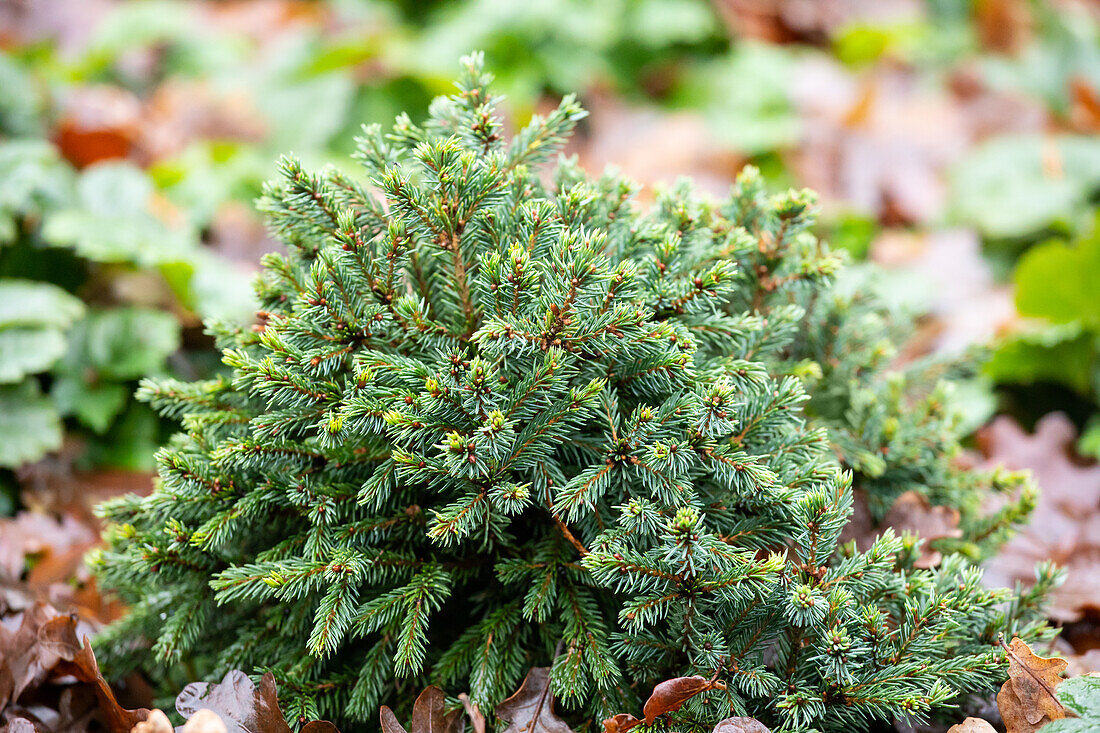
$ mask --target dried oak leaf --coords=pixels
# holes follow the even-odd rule
[[[472,702],[466,693],[462,693],[457,696],[462,704],[470,720],[475,733],[486,733],[486,720],[476,703]]]
[[[986,564],[984,582],[990,587],[1011,587],[1018,582],[1026,584],[1034,583],[1034,566],[1039,561],[1052,560],[1067,571],[1066,582],[1050,594],[1048,612],[1053,619],[1064,622],[1078,621],[1090,611],[1100,609],[1100,584],[1095,581],[1100,568],[1100,465],[1083,466],[1073,459],[1072,447],[1076,439],[1076,429],[1068,417],[1060,413],[1051,413],[1037,422],[1034,434],[1028,434],[1011,419],[1003,416],[978,433],[978,442],[986,458],[985,469],[1000,465],[1010,470],[1031,470],[1040,489],[1039,499],[1029,523]]]
[[[31,723],[37,733],[88,733],[95,731],[102,733],[103,727],[99,722],[97,697],[91,689],[84,685],[75,685],[71,684],[61,687],[59,695],[56,688],[49,689],[43,688],[40,693],[26,696],[35,700],[26,704],[10,705],[0,713],[0,721],[11,723],[18,719]],[[5,731],[4,725],[0,723],[0,733]]]
[[[25,718],[18,717],[8,721],[5,726],[0,726],[0,733],[37,733],[34,723]]]
[[[495,712],[499,718],[510,724],[502,733],[573,733],[568,724],[554,713],[554,697],[550,689],[550,669],[545,667],[535,667],[528,672],[519,690],[496,707]]]
[[[949,728],[947,733],[996,733],[996,729],[987,721],[981,718],[967,717],[962,723],[956,724]]]
[[[800,58],[788,92],[802,122],[800,142],[785,159],[802,184],[818,191],[826,208],[836,205],[870,214],[886,224],[930,223],[941,219],[950,202],[946,175],[981,138],[998,133],[1042,129],[1049,114],[1035,101],[979,83],[966,85],[967,96],[959,97],[954,90],[923,83],[921,73],[906,65],[878,64],[857,72],[822,54]]]
[[[147,718],[150,710],[142,708],[132,710],[126,709],[119,703],[109,685],[100,671],[88,639],[84,637],[82,645],[76,645],[75,621],[72,625],[55,628],[57,637],[54,641],[57,649],[64,651],[65,656],[56,668],[59,673],[72,675],[82,682],[91,685],[99,701],[99,712],[111,733],[128,733],[133,727]]]
[[[74,552],[84,552],[96,542],[96,532],[71,515],[65,514],[58,520],[48,515],[35,512],[22,512],[13,518],[0,520],[0,575],[6,575],[17,581],[25,572],[28,558],[39,556],[68,556]]]
[[[227,726],[217,714],[208,709],[202,709],[189,719],[181,729],[181,733],[228,733]]]
[[[624,175],[645,185],[648,197],[654,184],[672,182],[683,175],[690,175],[703,190],[719,195],[725,193],[745,161],[743,157],[717,142],[704,117],[694,112],[659,113],[653,109],[629,105],[613,95],[596,91],[585,98],[590,114],[584,136],[577,139],[575,148],[581,163],[587,170],[598,171],[613,163]]]
[[[64,103],[64,108],[54,134],[55,141],[62,155],[76,166],[81,168],[103,160],[126,158],[131,152],[142,127],[142,105],[136,95],[122,88],[109,85],[92,85],[70,92]]]
[[[627,713],[620,713],[603,721],[603,725],[605,733],[625,733],[643,722],[631,714]]]
[[[927,318],[922,318],[899,358],[910,362],[930,352],[956,354],[976,343],[983,343],[1000,334],[1018,317],[1011,288],[998,282],[983,252],[981,239],[975,230],[956,227],[917,232],[899,229],[885,229],[871,244],[870,259],[891,270],[913,274],[915,281],[923,283],[927,296]]]
[[[980,42],[984,48],[994,52],[1011,54],[1019,52],[1027,46],[1034,33],[1035,21],[1031,14],[1027,0],[978,0],[974,4],[975,26]]]
[[[762,723],[754,718],[748,717],[733,717],[722,720],[718,723],[711,733],[770,733],[770,729]]]
[[[827,43],[834,34],[847,27],[869,25],[875,27],[886,27],[919,21],[923,16],[921,4],[912,0],[715,0],[715,5],[721,17],[735,37],[750,37],[773,43],[808,42]]]
[[[643,709],[645,725],[652,725],[656,718],[662,715],[679,710],[686,701],[703,692],[719,687],[721,684],[700,676],[674,678],[663,682],[655,686]]]
[[[71,731],[85,729],[87,720],[94,716],[112,733],[128,733],[134,725],[146,718],[150,712],[145,709],[129,710],[122,707],[100,672],[86,635],[82,645],[78,640],[78,630],[84,627],[75,615],[62,615],[46,604],[38,603],[22,612],[18,627],[13,630],[0,623],[0,709],[8,708],[25,694],[43,688],[47,682],[71,677],[87,686],[80,688],[88,698],[78,701],[71,687],[61,692],[59,709],[36,708],[37,723],[31,720],[30,711],[19,713],[19,717],[31,721],[37,730]],[[95,704],[88,704],[94,692]],[[49,716],[51,723],[43,722]]]
[[[238,670],[232,670],[226,674],[220,683],[214,684],[199,682],[188,684],[176,698],[176,711],[188,720],[204,709],[214,712],[226,726],[227,733],[292,733],[278,704],[276,683],[273,675],[269,672],[264,674],[258,688],[246,674]],[[311,721],[300,728],[300,733],[338,733],[336,726],[327,721]]]
[[[47,680],[56,665],[62,661],[62,654],[66,651],[55,642],[59,634],[59,625],[72,624],[75,641],[75,620],[65,616],[59,616],[53,608],[41,603],[37,603],[22,613],[18,626],[12,629],[0,623],[0,710],[17,701],[25,691],[38,688]]]
[[[1033,733],[1051,721],[1066,717],[1066,711],[1055,695],[1055,689],[1062,680],[1061,674],[1066,670],[1067,662],[1060,658],[1043,658],[1035,655],[1026,642],[1016,637],[1006,649],[1009,662],[1009,680],[1005,682],[997,696],[997,703],[1008,733]]]
[[[408,731],[402,726],[389,706],[382,706],[380,710],[380,720],[383,733],[462,733],[465,727],[465,722],[460,709],[453,710],[449,713],[445,713],[445,696],[441,689],[435,686],[429,686],[423,690],[414,703],[411,724]]]
[[[962,533],[958,526],[960,517],[958,511],[952,508],[943,506],[933,506],[926,497],[915,491],[909,490],[899,496],[883,519],[882,525],[893,527],[899,532],[910,531],[919,535],[924,541],[921,547],[921,558],[915,563],[917,567],[928,568],[938,565],[942,558],[939,552],[930,548],[931,543],[938,539],[961,537]]]
[[[131,729],[130,733],[174,733],[174,728],[166,714],[160,710],[153,710],[145,721],[141,722]]]
[[[65,612],[76,611],[84,619],[106,622],[118,617],[122,610],[121,603],[100,597],[83,559],[88,550],[95,546],[99,532],[92,524],[67,511],[56,518],[51,514],[24,510],[11,519],[0,519],[0,618],[9,618],[9,625],[15,626],[19,621],[10,621],[11,616],[27,610],[38,601]]]
[[[922,568],[936,567],[942,559],[941,554],[929,546],[938,539],[960,537],[958,510],[947,507],[932,505],[927,498],[915,491],[909,490],[900,495],[876,527],[864,492],[856,492],[854,513],[841,535],[841,542],[855,541],[859,551],[866,551],[886,528],[892,527],[898,535],[906,531],[916,533],[922,539],[921,554],[915,565]]]

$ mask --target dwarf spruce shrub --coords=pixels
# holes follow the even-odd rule
[[[355,727],[373,726],[379,704],[406,705],[429,679],[490,709],[517,688],[529,666],[553,664],[552,688],[579,726],[618,712],[636,712],[654,683],[679,674],[717,676],[727,689],[694,699],[679,713],[678,730],[706,729],[731,714],[751,714],[779,730],[850,730],[905,715],[923,716],[969,692],[992,690],[1004,668],[992,644],[1000,630],[1033,638],[1042,628],[1032,618],[1043,588],[1010,603],[1009,592],[982,589],[978,571],[956,552],[931,571],[914,569],[918,544],[887,531],[866,553],[837,545],[853,503],[852,478],[835,455],[846,409],[804,414],[808,384],[833,386],[847,401],[868,385],[848,378],[865,348],[832,353],[824,369],[809,366],[852,302],[829,294],[840,261],[810,234],[814,201],[806,191],[769,196],[750,170],[721,203],[704,202],[685,184],[668,189],[649,209],[635,202],[636,186],[611,172],[593,180],[568,160],[547,172],[583,112],[572,97],[507,140],[478,57],[467,58],[456,95],[435,102],[424,125],[402,116],[389,134],[370,126],[358,144],[365,182],[332,171],[311,175],[290,159],[262,202],[288,253],[268,256],[258,286],[259,320],[252,328],[219,330],[232,379],[146,382],[140,396],[185,427],[159,454],[160,481],[152,496],[121,498],[106,505],[108,547],[95,561],[101,581],[131,605],[129,615],[99,639],[117,670],[147,661],[143,637],[160,663],[215,678],[230,668],[275,671],[289,718],[327,716]]]

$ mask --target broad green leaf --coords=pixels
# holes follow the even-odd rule
[[[21,381],[24,377],[47,370],[66,350],[66,339],[62,332],[55,329],[29,328],[7,328],[0,331],[0,384],[9,384]]]
[[[19,385],[0,387],[0,467],[15,468],[28,462],[37,460],[47,453],[60,447],[62,439],[62,426],[60,418],[51,402],[41,395],[36,383],[27,380]]]
[[[73,195],[73,172],[69,165],[63,161],[55,148],[45,140],[35,139],[23,139],[0,143],[0,211],[19,216],[40,212],[44,209],[68,203]]]
[[[108,161],[93,165],[84,170],[77,184],[77,194],[80,205],[91,213],[105,216],[135,214],[140,214],[146,211],[153,188],[152,181],[142,170],[131,164],[122,162]]]
[[[62,415],[73,415],[83,424],[96,433],[103,434],[110,426],[115,417],[124,409],[130,388],[121,384],[111,383],[88,383],[78,375],[64,374],[54,380],[49,394]]]
[[[629,7],[629,33],[651,48],[662,48],[677,43],[691,44],[701,42],[716,32],[719,26],[714,10],[706,4],[687,0],[639,0]]]
[[[1016,288],[1016,306],[1022,315],[1045,318],[1056,323],[1080,322],[1090,329],[1100,330],[1100,226],[1096,226],[1091,233],[1071,243],[1055,240],[1048,241],[1032,247],[1020,259],[1014,277]]]
[[[954,215],[957,219],[977,226],[985,236],[997,238],[1023,237],[1040,231],[1053,223],[1072,220],[1100,184],[1100,139],[1074,136],[1044,137],[1037,135],[1018,135],[996,138],[978,147],[955,167],[952,177]]]
[[[84,313],[84,305],[79,299],[60,288],[51,284],[19,279],[0,279],[0,330],[14,326],[49,326],[60,329],[67,328]]]
[[[742,43],[727,56],[699,67],[685,82],[676,99],[686,106],[703,106],[717,136],[738,151],[749,154],[763,153],[796,142],[801,127],[788,94],[795,72],[795,56],[786,49],[754,43]]]
[[[114,11],[106,15],[105,19],[96,27],[90,43],[90,55],[97,59],[109,61],[128,50],[151,47],[155,45],[185,38],[195,33],[194,14],[188,11],[188,3],[177,0],[150,0],[145,2],[122,4]]]
[[[1100,721],[1094,718],[1090,719],[1072,718],[1063,718],[1049,723],[1041,728],[1043,733],[1095,733],[1100,727]]]
[[[1094,718],[1094,724],[1100,725],[1100,675],[1083,675],[1063,681],[1057,688],[1057,698],[1067,708],[1082,718]]]
[[[201,228],[209,224],[226,201],[251,201],[260,195],[263,181],[274,172],[272,161],[254,147],[228,141],[201,141],[191,145],[175,158],[159,161],[148,170],[158,186],[189,219],[192,225]]]
[[[354,85],[350,76],[346,71],[336,71],[305,80],[290,78],[281,80],[265,89],[256,100],[274,128],[271,143],[279,149],[312,150],[323,148],[342,127],[352,104]]]
[[[1083,394],[1088,394],[1091,387],[1091,374],[1097,359],[1096,337],[1084,331],[1076,323],[1049,327],[1037,331],[1018,334],[1003,340],[983,369],[985,373],[996,382],[1003,384],[1029,384],[1045,381],[1051,381],[1063,384]]]
[[[153,187],[148,175],[131,165],[122,163],[100,163],[87,169],[78,182],[78,200],[75,205],[49,214],[43,222],[42,237],[51,244],[73,247],[78,254],[95,262],[130,263],[144,268],[188,258],[197,247],[196,235],[189,226],[170,227],[152,214],[149,209]]]
[[[164,372],[166,357],[178,348],[180,340],[180,324],[171,314],[147,308],[124,307],[103,311],[94,311],[74,327],[71,339],[72,345],[63,363],[58,365],[58,371],[71,375],[80,376],[87,370],[93,370],[100,379],[120,381],[135,380],[141,377]]]
[[[17,222],[12,218],[0,212],[0,246],[11,244],[15,241],[18,234],[18,229]]]
[[[408,58],[402,60],[412,72],[424,79],[446,79],[455,59],[472,48],[483,48],[496,69],[502,86],[513,101],[530,100],[544,87],[566,90],[588,87],[595,76],[608,72],[607,50],[624,35],[624,0],[552,0],[548,2],[523,3],[512,0],[473,0],[447,6],[406,51]],[[522,98],[515,95],[520,89],[526,92]]]
[[[1083,456],[1090,457],[1100,461],[1100,415],[1094,414],[1085,427],[1077,443],[1077,451]]]
[[[45,98],[42,90],[25,70],[13,59],[0,52],[0,131],[10,135],[40,135]]]
[[[204,319],[217,319],[232,323],[249,322],[254,317],[256,305],[253,295],[253,291],[248,282],[249,276],[232,265],[206,252],[200,252],[195,261],[196,266],[190,281],[190,290],[194,301],[188,305]]]
[[[106,437],[89,440],[85,460],[91,465],[108,466],[137,471],[148,471],[155,467],[154,455],[163,440],[160,430],[161,422],[148,406],[130,401],[126,409],[113,425]]]

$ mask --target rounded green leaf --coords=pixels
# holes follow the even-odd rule
[[[9,328],[0,330],[0,384],[8,384],[18,382],[27,376],[47,370],[66,350],[66,340],[62,333],[54,329],[39,329]]]
[[[0,329],[15,326],[50,326],[61,329],[68,328],[72,323],[83,315],[84,309],[82,302],[77,298],[64,290],[52,284],[19,279],[0,279]]]
[[[1082,718],[1093,718],[1093,724],[1100,727],[1100,674],[1090,674],[1071,678],[1061,683],[1057,689],[1057,697],[1064,706]]]
[[[1037,135],[1001,136],[980,146],[955,168],[952,181],[954,213],[958,219],[976,225],[985,236],[997,238],[1020,237],[1040,231],[1051,223],[1071,218],[1100,184],[1100,139],[1068,136],[1047,138]]]
[[[51,402],[41,394],[34,382],[26,382],[14,386],[0,387],[0,467],[16,468],[26,463],[37,460],[47,453],[60,447],[62,439],[62,426],[60,418]]]
[[[1053,240],[1031,247],[1021,258],[1015,274],[1017,308],[1022,315],[1042,317],[1058,323],[1070,323],[1078,320],[1090,328],[1100,328],[1100,225],[1091,234],[1071,243]]]

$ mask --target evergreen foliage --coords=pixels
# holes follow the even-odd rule
[[[937,550],[963,553],[974,561],[990,557],[1035,507],[1036,490],[1026,473],[1002,470],[976,471],[968,465],[960,441],[967,435],[955,394],[961,383],[974,377],[975,361],[933,355],[919,358],[903,354],[915,324],[912,314],[891,306],[874,293],[879,286],[872,271],[849,269],[832,279],[813,278],[800,289],[777,285],[791,266],[791,243],[771,256],[752,249],[737,263],[747,283],[722,309],[731,314],[750,312],[769,321],[767,329],[788,334],[777,337],[775,351],[751,354],[767,363],[772,373],[794,373],[802,377],[809,398],[803,409],[812,422],[827,429],[832,447],[844,468],[852,471],[855,494],[876,522],[882,519],[899,495],[911,490],[924,495],[932,505],[949,507],[959,512],[961,538],[935,540]],[[739,186],[761,186],[751,168],[741,175]]]
[[[991,690],[1004,669],[993,643],[999,632],[1031,638],[1045,634],[1036,612],[1051,573],[1024,597],[979,586],[980,571],[953,553],[935,570],[916,570],[917,544],[887,531],[865,554],[837,544],[852,507],[852,477],[833,455],[890,434],[889,414],[904,412],[904,389],[885,405],[863,404],[897,383],[887,380],[847,320],[857,305],[832,293],[830,282],[842,263],[810,234],[814,201],[806,191],[769,196],[750,170],[721,203],[702,200],[686,183],[670,188],[648,210],[636,203],[637,186],[611,172],[593,179],[568,160],[543,175],[583,113],[573,97],[506,140],[479,56],[466,59],[456,95],[436,100],[424,125],[402,116],[390,133],[367,126],[358,148],[370,186],[333,171],[311,175],[289,158],[262,203],[289,252],[265,257],[257,326],[218,333],[233,378],[198,382],[146,381],[140,396],[185,427],[159,454],[160,484],[151,497],[123,497],[104,506],[109,546],[94,562],[102,582],[131,605],[129,616],[100,637],[99,648],[121,670],[146,660],[131,640],[146,637],[161,664],[187,663],[209,678],[235,668],[275,671],[288,716],[363,723],[428,679],[490,708],[509,694],[532,665],[553,663],[552,690],[581,721],[635,709],[656,681],[693,672],[724,680],[727,690],[693,699],[678,715],[677,729],[708,729],[730,714],[753,715],[779,730],[850,730],[899,716],[923,716],[968,692]],[[936,439],[892,430],[902,458],[871,469],[855,461],[864,490],[894,491],[951,469],[947,499],[983,483],[939,462],[937,441],[954,441],[947,417],[906,418]]]

